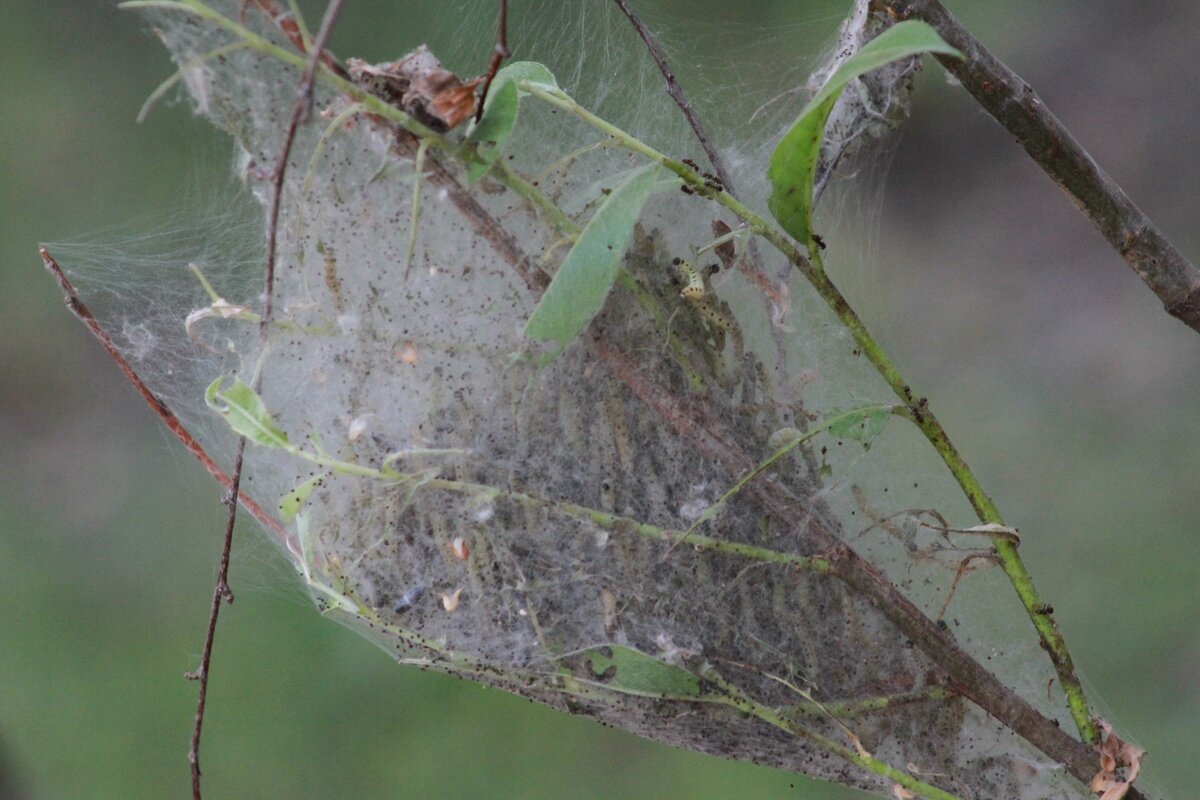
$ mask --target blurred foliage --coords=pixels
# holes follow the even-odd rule
[[[228,146],[179,104],[157,110],[143,127],[132,122],[143,99],[171,70],[165,54],[137,21],[106,3],[77,0],[9,0],[0,33],[6,78],[0,85],[0,232],[5,288],[0,300],[0,640],[0,797],[182,797],[196,686],[181,677],[198,658],[215,568],[221,517],[216,487],[163,432],[79,325],[69,318],[35,254],[37,240],[87,239],[116,224],[136,233],[140,217],[228,187]],[[1200,714],[1200,547],[1196,544],[1200,339],[1162,313],[1151,295],[997,127],[930,68],[913,124],[895,149],[886,202],[877,203],[883,180],[865,175],[827,239],[836,276],[923,391],[1024,538],[1023,550],[1109,720],[1149,749],[1148,784],[1180,798],[1200,784],[1194,735]],[[239,600],[222,614],[202,757],[211,797],[858,797],[782,772],[673,751],[450,678],[399,668],[350,631],[320,620],[270,548],[247,526],[240,536],[231,578]],[[1185,3],[1151,12],[1113,1],[1075,0],[1054,5],[952,3],[976,32],[1028,79],[1183,250],[1200,255],[1193,188],[1200,182],[1200,148],[1190,141],[1200,106],[1195,48],[1200,10]],[[391,57],[417,42],[423,14],[438,13],[436,3],[415,3],[402,15],[387,1],[351,2],[333,47],[373,58]],[[796,52],[807,53],[831,34],[842,3],[812,4],[813,30]],[[669,1],[656,13],[722,13],[731,6]],[[786,3],[760,2],[752,10],[767,16]]]

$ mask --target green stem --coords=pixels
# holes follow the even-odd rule
[[[871,413],[883,411],[904,416],[905,407],[896,407],[881,405],[860,408],[827,417],[778,449],[739,480],[715,502],[706,508],[684,533],[681,542],[703,523],[713,518],[729,499],[736,495],[748,484],[800,445],[809,441],[818,434],[838,425],[867,415]]]
[[[898,706],[922,702],[946,700],[957,696],[952,691],[940,686],[935,686],[928,689],[896,695],[888,695],[836,702],[825,702],[818,704],[807,702],[781,709],[786,713],[814,717],[832,716],[837,719],[846,719],[888,710]]]
[[[416,246],[419,223],[420,195],[420,188],[425,155],[428,145],[428,140],[422,139],[418,146],[414,161],[414,183],[411,204],[411,220],[410,233],[405,262],[404,280],[407,281],[412,265]]]

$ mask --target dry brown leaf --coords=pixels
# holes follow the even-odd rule
[[[476,107],[476,96],[475,91],[481,79],[477,78],[467,82],[453,86],[438,93],[429,104],[430,111],[439,117],[449,130],[456,127],[474,114]]]
[[[732,240],[722,243],[714,248],[717,255],[721,261],[723,266],[727,270],[732,270],[734,266],[734,260],[736,256],[736,249]],[[728,235],[733,232],[728,224],[721,220],[713,220],[711,226],[713,234],[717,239]]]
[[[453,73],[443,68],[440,61],[423,45],[396,62],[372,65],[358,59],[347,59],[350,76],[361,86],[369,92],[404,111],[421,122],[438,131],[444,131],[459,125],[474,113],[476,106],[475,90],[481,79],[463,82]]]
[[[1145,750],[1122,740],[1107,722],[1100,720],[1099,725],[1103,734],[1102,742],[1096,748],[1100,755],[1100,769],[1089,783],[1089,789],[1099,796],[1099,800],[1120,800],[1124,798],[1138,776]]]

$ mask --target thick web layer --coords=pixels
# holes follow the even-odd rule
[[[125,261],[123,275],[104,270],[104,252],[79,253],[71,273],[118,346],[227,468],[235,435],[203,402],[204,387],[223,374],[250,383],[259,368],[266,411],[307,459],[285,449],[251,446],[247,490],[268,509],[296,487],[315,481],[281,542],[322,608],[357,627],[399,659],[465,675],[671,744],[787,768],[888,794],[892,783],[846,762],[795,729],[797,725],[849,747],[855,740],[876,757],[962,797],[1077,797],[1084,791],[977,707],[947,691],[936,665],[864,599],[833,579],[793,563],[845,541],[933,618],[942,614],[959,564],[988,548],[978,537],[939,533],[927,525],[970,525],[968,510],[922,437],[895,419],[869,445],[821,434],[773,467],[760,490],[738,492],[709,520],[705,511],[794,431],[843,409],[895,401],[818,298],[792,274],[770,300],[739,270],[722,269],[710,280],[721,322],[683,301],[673,261],[711,242],[713,219],[737,223],[714,205],[672,189],[651,197],[623,265],[631,280],[617,285],[590,329],[547,368],[513,356],[531,349],[521,332],[539,298],[527,278],[533,265],[552,273],[570,245],[548,220],[494,176],[469,189],[454,159],[430,150],[418,170],[416,142],[324,87],[317,91],[314,120],[299,132],[284,189],[274,325],[265,355],[249,312],[260,307],[261,234],[227,229],[233,248],[214,239],[173,243],[174,258]],[[527,8],[509,43],[520,58],[545,62],[572,96],[610,121],[676,157],[703,158],[637,37],[609,2],[548,2]],[[195,59],[237,39],[187,13],[154,16],[199,111],[236,138],[244,182],[262,204],[293,103],[299,71],[253,49],[235,49],[197,65]],[[726,47],[720,64],[688,47],[694,30],[677,23],[665,40],[673,65],[730,163],[736,188],[749,205],[764,207],[766,149],[802,105],[800,72],[775,70],[775,81],[741,76]],[[580,225],[639,161],[579,120],[527,98],[503,164],[528,179]],[[970,563],[944,616],[963,648],[1050,716],[1062,713],[1046,696],[1051,673],[1003,576],[982,556]],[[475,2],[448,9],[426,41],[450,69],[477,62],[491,48],[491,5]],[[781,728],[733,704],[669,698],[626,675],[630,650],[702,678],[701,692],[739,698],[779,716]],[[840,108],[836,131],[870,132],[890,102],[875,86],[853,90],[872,119],[855,129],[853,109]],[[212,303],[189,262],[242,317],[184,319]],[[245,24],[290,49],[271,22],[252,9]],[[788,275],[784,261],[759,246],[763,274]],[[700,519],[690,542],[671,549],[661,532],[686,530]],[[415,248],[409,258],[415,182],[420,192]],[[241,1],[211,4],[236,20]],[[846,141],[837,141],[825,156],[832,169]]]

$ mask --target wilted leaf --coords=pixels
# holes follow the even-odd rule
[[[1145,754],[1145,750],[1123,741],[1107,722],[1100,721],[1103,737],[1102,743],[1096,747],[1100,755],[1100,768],[1089,784],[1090,791],[1100,795],[1099,800],[1120,800],[1126,796],[1140,772],[1140,766]]]
[[[252,441],[263,446],[284,448],[289,446],[287,435],[281,430],[268,413],[262,400],[251,387],[236,379],[230,389],[222,390],[221,385],[226,379],[222,376],[214,381],[207,387],[204,400],[209,407],[223,416],[234,431]]]
[[[193,330],[194,326],[203,319],[211,318],[226,319],[236,319],[256,322],[260,319],[259,315],[248,307],[232,304],[222,298],[218,298],[209,306],[195,310],[188,314],[185,320],[185,329],[187,336],[191,339],[195,338]]]

